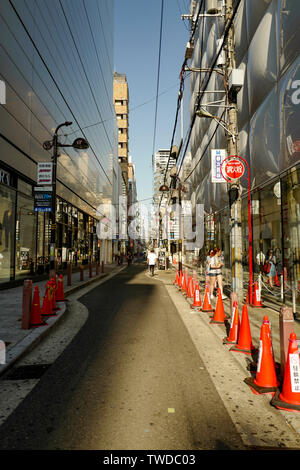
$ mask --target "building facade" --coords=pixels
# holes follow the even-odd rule
[[[276,256],[278,277],[284,276],[284,297],[291,298],[293,288],[298,298],[300,277],[299,255],[300,243],[300,172],[299,124],[300,120],[300,34],[298,26],[300,14],[297,2],[286,0],[242,0],[232,2],[233,14],[235,68],[244,71],[244,83],[237,95],[238,154],[247,160],[250,169],[253,239],[253,262],[256,274],[261,270],[256,257],[262,251],[266,257],[272,249]],[[218,119],[197,115],[191,134],[190,145],[193,172],[187,182],[191,185],[193,203],[204,203],[206,216],[205,244],[202,250],[203,263],[208,249],[215,246],[220,246],[224,253],[228,276],[230,277],[231,255],[231,219],[227,183],[212,183],[211,153],[213,149],[227,149],[228,135],[218,123],[228,117],[226,109],[228,90],[224,81],[224,63],[221,53],[215,61],[225,30],[224,15],[227,2],[214,2],[218,10],[215,16],[205,16],[205,10],[201,12],[194,38],[193,53],[189,62],[191,95],[190,113],[193,118],[197,99],[204,84],[208,84],[201,100],[202,108]],[[241,256],[246,282],[249,269],[248,196],[246,179],[241,179],[242,191],[242,229],[243,247]],[[195,14],[201,2],[193,0],[191,4],[191,16]],[[280,292],[272,292],[274,296],[280,297]]]
[[[111,261],[111,240],[99,241],[96,234],[96,226],[102,215],[98,205],[109,202],[118,203],[119,170],[117,159],[117,129],[113,101],[113,1],[92,0],[86,3],[80,0],[55,2],[43,0],[35,3],[3,0],[0,5],[0,78],[6,85],[6,103],[0,106],[0,191],[1,253],[0,283],[3,284],[30,274],[48,272],[51,258],[55,260],[58,269],[65,267],[68,261],[76,264],[99,260]],[[43,149],[43,143],[52,139],[55,128],[66,121],[73,122],[70,126],[61,128],[58,137],[60,143],[70,145],[69,148],[59,148],[56,185],[57,196],[56,203],[55,245],[50,243],[51,217],[50,212],[35,212],[34,201],[34,188],[37,183],[37,162],[51,162],[52,150]],[[78,137],[83,137],[90,143],[87,150],[75,150],[70,144]]]

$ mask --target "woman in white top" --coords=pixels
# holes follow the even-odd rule
[[[227,298],[223,293],[222,271],[222,269],[223,265],[224,267],[224,260],[221,249],[218,249],[216,255],[217,264],[219,267],[219,269],[217,271],[217,279],[218,287],[220,288],[222,297],[223,300]]]

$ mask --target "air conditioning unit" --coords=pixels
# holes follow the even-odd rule
[[[232,70],[229,77],[229,92],[235,92],[237,93],[243,87],[244,81],[244,70],[240,69],[232,69]]]
[[[194,45],[193,41],[190,41],[187,43],[185,55],[185,59],[190,59],[192,57],[194,49]]]

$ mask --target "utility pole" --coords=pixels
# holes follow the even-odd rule
[[[230,212],[231,222],[230,226],[231,248],[232,282],[232,290],[237,293],[239,302],[243,300],[243,281],[242,248],[242,203],[238,180],[237,182],[228,184],[228,188],[230,204]],[[229,94],[228,99],[229,108],[228,115],[228,128],[230,132],[227,136],[227,146],[228,156],[233,155],[238,155],[237,137],[238,133],[237,118],[237,113],[236,94]],[[232,23],[228,33],[226,48],[226,74],[227,84],[231,71],[236,68],[234,45],[234,28]],[[226,24],[228,24],[233,14],[232,0],[226,0],[225,14]]]

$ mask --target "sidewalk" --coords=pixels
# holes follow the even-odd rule
[[[57,316],[46,317],[47,324],[42,326],[25,330],[21,328],[22,312],[22,307],[23,285],[13,288],[0,291],[0,340],[4,342],[6,347],[6,353],[5,364],[0,364],[0,376],[16,362],[24,353],[28,351],[39,342],[62,317],[67,312],[67,302],[57,302],[57,306],[61,309],[57,311]],[[99,274],[95,275],[95,268],[93,271],[93,277],[89,278],[89,268],[85,269],[84,274],[84,280],[80,281],[80,272],[76,272],[72,273],[71,286],[67,286],[67,274],[63,275],[64,293],[66,298],[76,291],[109,275],[122,270],[127,265],[119,266],[113,264],[104,266],[104,274],[99,267]],[[39,286],[40,297],[44,296],[45,285],[47,280],[37,282],[33,282],[32,289],[33,294],[35,286]]]

